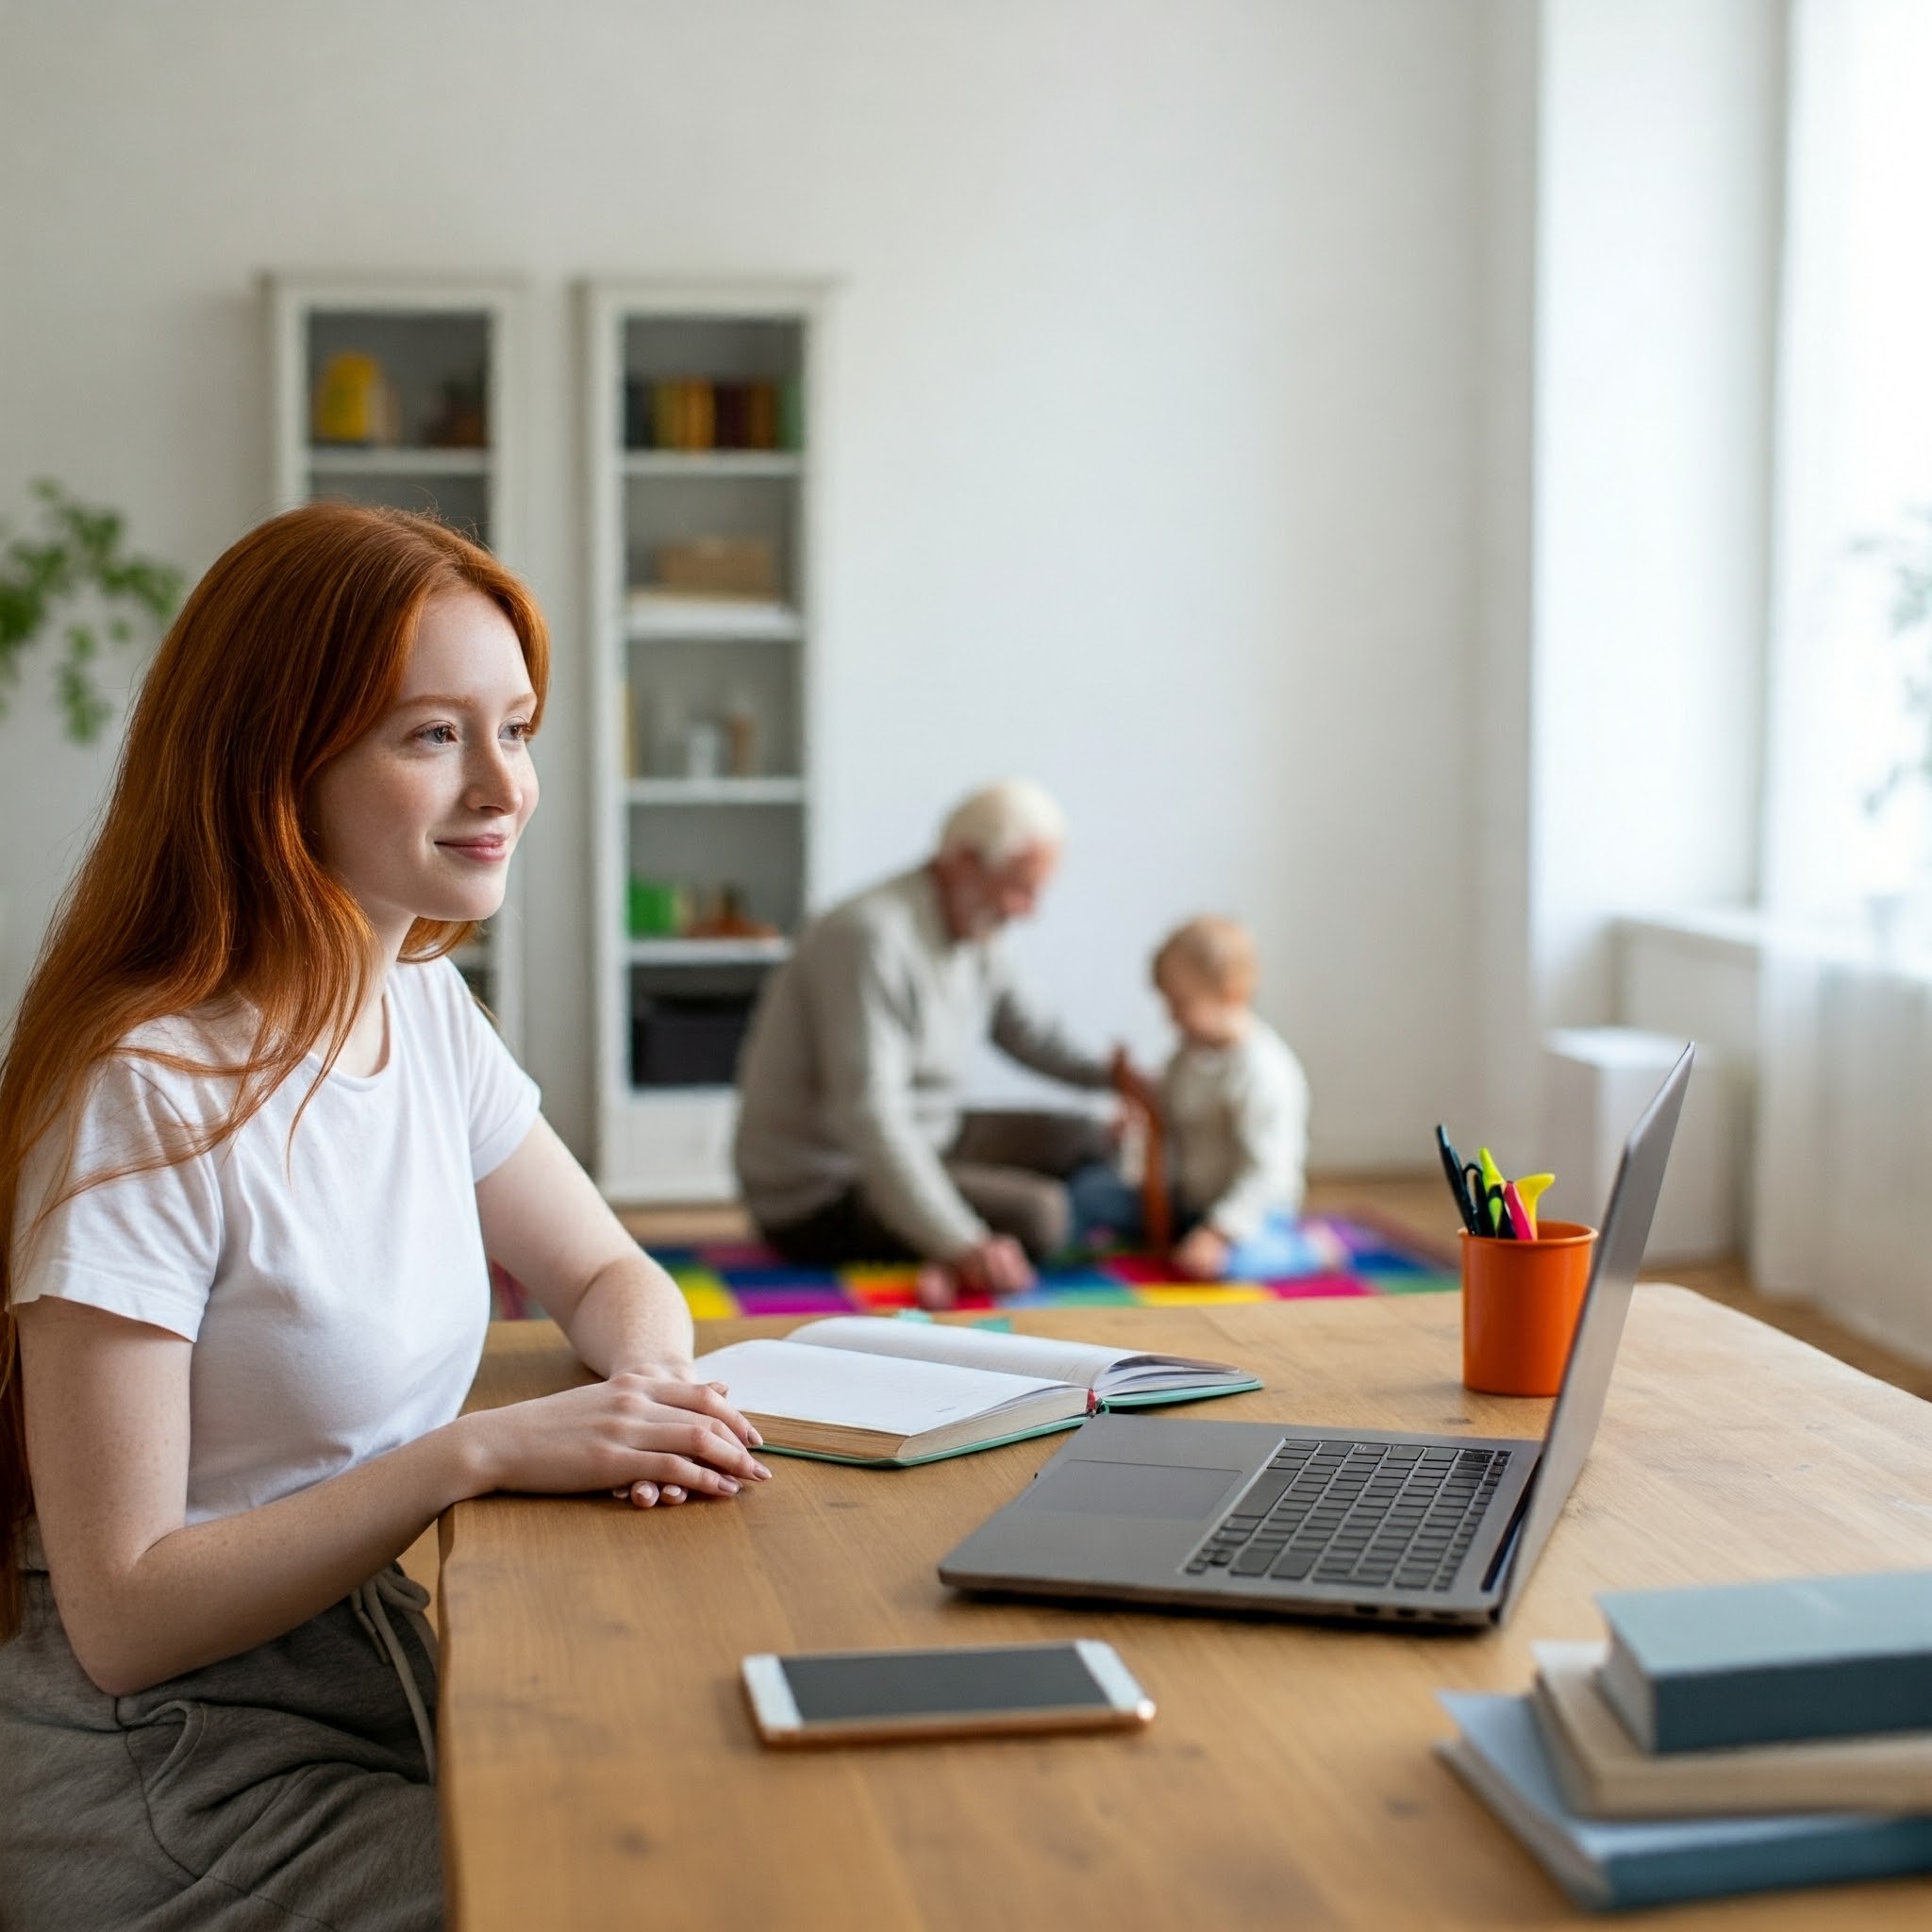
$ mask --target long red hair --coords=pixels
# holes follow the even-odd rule
[[[15,1548],[32,1507],[12,1280],[23,1162],[43,1136],[66,1124],[70,1140],[92,1072],[143,1024],[230,996],[245,1001],[258,1022],[246,1060],[209,1070],[234,1081],[231,1106],[211,1130],[115,1174],[187,1159],[229,1138],[319,1043],[332,1064],[363,1001],[372,969],[372,930],[352,896],[318,861],[304,818],[318,774],[376,724],[398,692],[423,607],[437,594],[474,590],[493,601],[518,634],[541,717],[549,669],[548,629],[528,590],[488,553],[427,516],[344,504],[312,504],[269,520],[234,543],[198,583],[158,650],[135,703],[105,822],[58,912],[21,1005],[0,1076],[0,1642],[16,1633],[22,1607]],[[418,921],[403,958],[433,959],[470,938],[471,924]],[[41,1212],[109,1174],[75,1176]]]

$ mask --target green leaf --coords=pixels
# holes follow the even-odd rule
[[[67,650],[57,675],[58,694],[70,737],[80,742],[92,741],[112,715],[112,707],[85,669],[100,653],[102,629],[112,643],[124,647],[136,638],[139,619],[161,628],[177,611],[186,583],[181,572],[165,562],[124,551],[125,518],[117,511],[82,503],[53,479],[40,478],[28,487],[39,510],[38,530],[24,536],[0,523],[0,692],[18,682],[23,656],[59,624]]]
[[[94,740],[111,714],[112,708],[82,669],[70,661],[61,665],[58,675],[59,694],[66,713],[69,734],[75,741],[85,744]]]

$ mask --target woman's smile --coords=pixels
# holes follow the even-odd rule
[[[436,841],[440,849],[472,861],[484,864],[497,864],[507,860],[514,843],[508,832],[492,832]]]

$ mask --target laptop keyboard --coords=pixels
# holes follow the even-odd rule
[[[1449,1590],[1504,1472],[1507,1451],[1299,1439],[1286,1442],[1185,1567],[1191,1576],[1218,1569],[1237,1576],[1433,1592]]]

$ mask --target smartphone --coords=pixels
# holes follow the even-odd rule
[[[767,1744],[785,1745],[947,1738],[971,1735],[1136,1727],[1150,1722],[1156,1708],[1108,1642],[1086,1640],[1066,1642],[952,1648],[751,1656],[741,1661],[742,1683],[758,1729]]]

